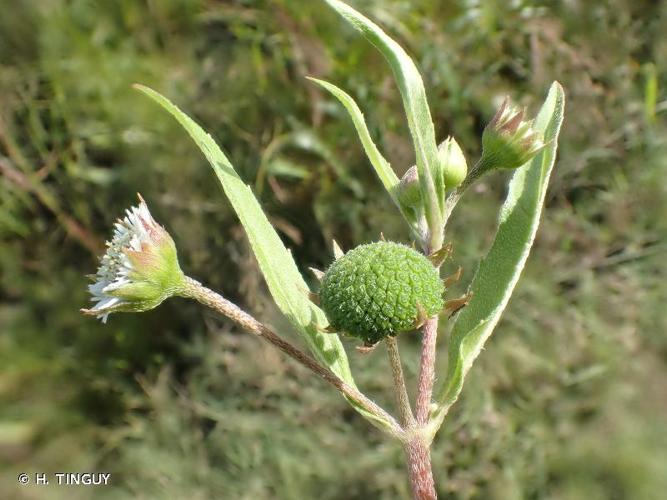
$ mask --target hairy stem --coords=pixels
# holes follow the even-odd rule
[[[405,444],[404,448],[407,458],[408,470],[412,492],[414,500],[436,500],[437,498],[432,472],[431,460],[429,446],[421,437],[417,436]]]
[[[404,441],[405,433],[399,423],[389,414],[357,389],[349,385],[329,369],[321,365],[311,356],[285,340],[245,311],[215,292],[205,287],[200,282],[186,276],[184,286],[180,293],[181,296],[195,300],[227,317],[249,332],[267,341],[334,387],[344,395],[367,411],[388,423],[392,435]]]
[[[408,432],[412,431],[412,437],[404,445],[412,494],[415,500],[436,500],[437,497],[434,484],[430,454],[430,439],[425,439],[423,430],[427,428],[435,376],[434,372],[435,368],[438,325],[439,317],[436,315],[425,322],[422,328],[422,349],[420,359],[420,367],[417,391],[415,425],[411,428],[406,428]],[[428,243],[423,248],[424,254],[428,255],[442,247],[444,236],[444,223],[442,227],[429,227],[425,239]]]
[[[463,195],[470,186],[487,172],[484,164],[480,159],[470,171],[460,186],[449,194],[446,199],[446,206],[443,218],[443,223],[446,224],[451,214]]]
[[[404,428],[410,428],[414,426],[415,422],[406,386],[396,337],[390,336],[385,339],[393,377],[395,395],[397,402],[401,423]]]
[[[437,343],[438,323],[438,315],[427,320],[424,324],[422,330],[422,346],[416,405],[416,420],[418,425],[423,426],[427,424],[431,402],[435,375],[436,347]]]

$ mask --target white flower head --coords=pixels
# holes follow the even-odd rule
[[[113,238],[106,243],[107,251],[101,258],[99,267],[96,274],[91,276],[93,282],[88,288],[95,305],[90,309],[82,309],[82,313],[96,316],[105,322],[109,314],[115,312],[142,312],[154,308],[167,298],[177,293],[183,282],[184,277],[179,265],[175,245],[169,233],[154,220],[143,198],[139,195],[139,205],[126,210],[126,216],[115,223]]]
[[[545,147],[541,134],[534,130],[532,120],[524,120],[525,111],[518,108],[511,103],[506,97],[497,112],[484,130],[482,139],[483,147],[482,161],[486,170],[498,168],[509,169],[519,168],[530,160]]]

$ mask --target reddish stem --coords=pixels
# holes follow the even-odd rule
[[[435,375],[434,370],[436,358],[436,350],[438,322],[438,317],[436,316],[424,322],[422,333],[422,349],[420,363],[420,370],[418,384],[418,390],[416,404],[416,420],[418,425],[425,425],[428,421],[429,412],[432,396]]]
[[[405,451],[407,456],[408,470],[412,492],[414,500],[437,500],[437,496],[433,479],[431,461],[429,446],[420,438],[418,436],[405,444]]]

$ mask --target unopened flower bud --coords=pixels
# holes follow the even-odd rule
[[[94,283],[88,286],[95,306],[90,309],[82,309],[83,314],[98,316],[104,323],[111,312],[143,312],[154,308],[181,289],[184,281],[184,276],[179,266],[175,244],[168,232],[153,219],[144,200],[139,196],[140,204],[126,211],[126,217],[116,222],[112,239],[107,242],[107,250],[100,260],[100,265],[95,275],[91,276]]]
[[[439,145],[438,150],[438,159],[440,163],[440,167],[443,168],[444,180],[446,189],[450,189],[459,186],[463,181],[467,174],[467,163],[462,150],[454,138],[448,137],[444,142]]]
[[[402,206],[415,209],[421,207],[422,201],[421,189],[416,165],[409,168],[402,178],[398,186],[397,195]]]
[[[534,130],[532,120],[524,120],[525,111],[517,108],[510,103],[509,98],[506,98],[497,112],[484,130],[482,138],[483,149],[481,163],[485,171],[495,169],[513,169],[524,165],[543,149],[545,145],[540,134]]]

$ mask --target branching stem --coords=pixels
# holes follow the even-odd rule
[[[390,336],[385,339],[393,377],[395,394],[402,426],[406,429],[414,427],[415,423],[415,419],[412,411],[406,386],[396,337]]]
[[[446,199],[445,210],[443,218],[443,223],[446,225],[451,214],[463,195],[470,186],[487,172],[484,165],[480,159],[470,171],[460,186],[449,194]]]
[[[354,387],[344,381],[329,369],[319,363],[311,356],[285,340],[245,311],[215,292],[207,288],[192,278],[186,277],[184,286],[179,295],[193,299],[229,318],[247,331],[267,341],[318,376],[333,386],[345,396],[388,425],[390,433],[402,441],[406,439],[404,430],[396,420],[382,408]]]
[[[424,426],[428,423],[429,412],[434,384],[435,372],[436,351],[438,328],[438,315],[426,321],[422,328],[422,349],[421,353],[416,406],[416,421],[419,426]]]

